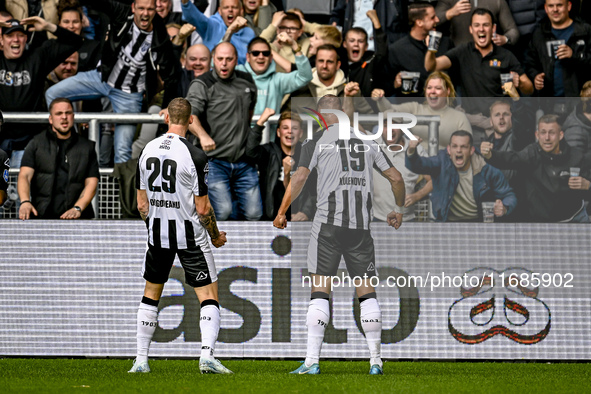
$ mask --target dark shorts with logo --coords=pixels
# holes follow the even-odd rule
[[[162,284],[167,282],[176,255],[178,255],[181,264],[185,272],[185,278],[186,284],[192,287],[200,287],[208,285],[217,280],[217,275],[211,250],[203,251],[199,245],[193,248],[187,249],[165,249],[148,244],[148,249],[145,256],[143,271],[143,278],[151,283]]]
[[[314,222],[312,228],[310,242],[308,250],[308,267],[309,273],[327,276],[336,276],[341,259],[343,257],[350,277],[362,277],[365,275],[369,277],[377,276],[377,271],[375,267],[375,252],[373,239],[369,230],[364,230],[344,228],[332,225]]]

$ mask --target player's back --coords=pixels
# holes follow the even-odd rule
[[[384,171],[392,166],[378,144],[373,141],[361,141],[351,130],[350,139],[346,140],[339,139],[339,124],[333,124],[321,134],[317,134],[313,140],[306,141],[302,149],[303,165],[310,169],[316,167],[318,172],[317,197],[317,212],[315,218],[321,222],[341,227],[356,229],[368,229],[372,216],[372,202],[371,195],[373,188],[373,167],[377,166],[379,170]]]
[[[172,133],[168,133],[148,143],[141,153],[138,162],[136,188],[146,190],[149,204],[149,241],[152,245],[173,249],[183,249],[208,241],[199,220],[194,200],[194,195],[203,196],[207,195],[207,181],[208,161],[204,152],[191,144],[184,138]]]

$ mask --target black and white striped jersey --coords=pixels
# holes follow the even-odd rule
[[[207,157],[203,151],[189,143],[186,139],[170,132],[146,144],[138,161],[136,177],[136,189],[146,190],[149,203],[149,243],[154,246],[169,249],[188,249],[208,242],[206,231],[200,223],[193,196],[206,196],[208,191],[207,178],[209,167]]]
[[[153,32],[146,32],[139,29],[134,22],[132,30],[132,35],[131,39],[126,45],[122,47],[118,55],[118,58],[108,79],[107,83],[112,87],[128,93],[144,92],[146,85],[146,77],[147,71],[146,64],[147,54],[150,49],[153,37]]]
[[[373,167],[382,172],[393,166],[380,147],[375,141],[362,141],[350,129],[350,140],[339,140],[339,129],[338,124],[332,124],[326,131],[317,133],[312,140],[308,140],[303,143],[300,164],[311,170],[316,167],[318,173],[317,190],[317,210],[314,221],[352,229],[368,229],[372,218]]]

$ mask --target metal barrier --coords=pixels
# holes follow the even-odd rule
[[[99,219],[122,219],[122,214],[119,193],[119,185],[116,179],[112,177],[113,169],[100,169],[100,177],[96,195],[97,205],[93,207],[95,211],[95,217]],[[4,207],[0,208],[0,218],[9,219],[18,219],[18,208],[16,188],[19,170],[17,169],[9,169],[9,187],[8,194],[11,201],[8,208]]]
[[[112,177],[113,169],[100,169],[100,177],[96,197],[98,201],[94,216],[98,219],[106,219],[113,220],[122,218],[121,204],[120,202],[119,185],[116,179]],[[9,169],[9,189],[8,194],[12,201],[9,208],[0,207],[0,218],[9,219],[18,219],[18,210],[16,188],[19,170],[17,169]],[[415,207],[415,212],[417,217],[417,221],[428,221],[428,200],[424,200],[417,203]]]
[[[117,182],[112,176],[113,169],[101,169],[97,193],[92,203],[97,219],[120,219],[122,214],[119,196],[119,187]],[[106,123],[133,124],[138,123],[164,123],[163,118],[157,114],[126,114],[104,113],[76,113],[75,118],[75,123],[89,123],[89,139],[95,142],[99,141],[100,123]],[[440,116],[416,116],[418,125],[429,125],[429,156],[437,155],[439,140],[439,130]],[[22,113],[8,112],[3,114],[5,123],[48,123],[49,113]],[[430,205],[426,199],[416,204],[417,221],[428,221]],[[277,124],[280,115],[272,115],[266,124],[261,143],[269,142],[271,136],[270,132],[275,129],[272,125]],[[0,208],[0,217],[7,218],[18,218],[17,204],[13,204],[10,208]],[[302,121],[306,124],[305,135],[310,139],[313,133],[313,118],[307,115],[301,115]],[[14,189],[9,189],[9,196],[16,193],[16,187],[18,176],[18,169],[11,169],[9,183]],[[358,117],[360,121],[374,121],[375,115],[362,115]],[[100,154],[100,144],[96,143],[97,158]],[[253,124],[260,118],[256,114],[253,118]],[[17,196],[11,200],[16,200]]]

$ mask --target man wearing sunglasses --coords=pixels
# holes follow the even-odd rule
[[[271,56],[271,48],[268,42],[261,37],[257,37],[249,42],[247,56],[247,63],[236,67],[237,70],[244,71],[250,73],[254,80],[257,87],[257,102],[255,107],[254,114],[258,115],[262,114],[265,108],[271,108],[278,114],[283,96],[292,92],[308,84],[312,79],[312,70],[307,58],[302,52],[298,44],[286,34],[280,34],[280,38],[285,40],[287,45],[289,42],[295,55],[297,70],[289,73],[282,73],[276,72],[276,65]]]

